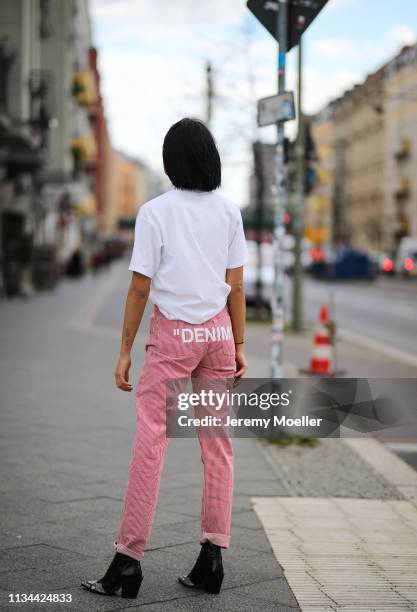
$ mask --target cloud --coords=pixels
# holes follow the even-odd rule
[[[94,37],[99,49],[99,61],[106,110],[113,142],[115,146],[143,159],[162,173],[161,149],[163,137],[170,125],[181,117],[189,115],[205,118],[205,63],[209,58],[212,62],[215,94],[212,128],[222,156],[224,171],[224,190],[241,204],[247,203],[248,177],[251,165],[250,142],[256,134],[266,141],[274,141],[276,134],[275,127],[265,128],[257,132],[255,121],[257,99],[276,93],[276,44],[249,16],[244,0],[211,0],[207,2],[187,0],[90,0]],[[380,38],[381,44],[356,51],[350,39],[336,39],[328,35],[312,44],[311,54],[306,55],[304,111],[312,114],[364,77],[362,56],[380,63],[386,48],[395,49],[412,33],[410,27],[394,26]],[[325,10],[340,10],[353,7],[359,0],[329,0]],[[289,57],[287,88],[296,89],[295,54]],[[332,58],[338,61],[337,69],[323,59]],[[286,128],[289,134],[294,134],[294,122]]]
[[[213,0],[203,3],[192,0],[161,1],[157,3],[149,0],[92,0],[91,7],[95,36],[99,49],[99,59],[104,95],[112,140],[115,146],[142,158],[158,170],[162,171],[161,152],[162,141],[166,131],[172,123],[187,115],[205,118],[205,62],[210,59],[213,65],[215,97],[212,127],[221,152],[224,169],[224,188],[239,202],[246,203],[249,165],[248,150],[251,137],[256,100],[249,86],[246,56],[248,46],[245,36],[247,9],[242,0]],[[271,50],[269,63],[263,55],[262,66],[270,65],[270,79],[273,86],[275,49],[273,42],[253,48],[257,59],[266,48]],[[261,80],[268,72],[262,67]]]
[[[103,91],[107,106],[113,138],[119,147],[123,147],[133,154],[143,154],[151,164],[159,164],[160,148],[164,132],[180,115],[191,114],[202,114],[203,71],[201,66],[200,74],[193,71],[193,83],[189,82],[187,75],[190,66],[182,58],[176,57],[174,62],[170,62],[158,53],[149,52],[145,54],[132,50],[110,50],[103,49],[100,55],[100,64],[103,68]]]
[[[375,65],[375,69],[381,66],[399,53],[403,46],[413,44],[415,44],[417,40],[417,35],[414,29],[405,24],[397,24],[390,27],[382,33],[378,42],[373,45],[369,45],[361,50],[366,56],[374,61]]]
[[[326,10],[330,12],[330,11],[334,12],[343,10],[354,7],[354,6],[359,4],[359,0],[329,0],[325,8]]]
[[[407,25],[403,24],[398,24],[391,27],[388,31],[386,35],[386,39],[394,45],[401,46],[415,43],[417,38],[415,30],[411,27]]]
[[[358,58],[359,53],[358,49],[348,40],[340,38],[322,38],[312,43],[312,52],[314,52],[318,55],[337,60],[347,60],[347,61]]]
[[[307,68],[305,75],[305,112],[309,114],[314,114],[323,108],[327,102],[338,97],[345,91],[350,88],[356,83],[363,79],[363,75],[359,72],[348,70],[339,70],[330,77],[324,72],[314,68]]]
[[[225,3],[221,0],[210,0],[210,2],[201,2],[193,0],[160,0],[156,2],[152,0],[91,0],[91,9],[93,18],[110,24],[114,26],[119,22],[126,24],[134,22],[139,31],[149,27],[158,28],[173,27],[177,28],[184,25],[191,26],[198,24],[220,24],[225,23],[229,24],[238,23],[247,11],[245,3],[240,0],[229,0]]]

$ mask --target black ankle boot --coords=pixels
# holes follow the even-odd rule
[[[124,554],[117,552],[114,557],[104,576],[100,579],[82,582],[81,585],[88,590],[95,593],[103,595],[120,595],[124,598],[136,598],[143,579],[140,562]]]
[[[188,575],[177,578],[181,584],[189,588],[201,588],[210,593],[219,593],[224,576],[221,551],[221,547],[208,541],[203,543],[197,560],[192,570]]]

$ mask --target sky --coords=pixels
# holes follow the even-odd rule
[[[252,159],[250,142],[257,138],[266,142],[274,142],[275,127],[256,128],[256,105],[257,99],[277,93],[277,43],[248,10],[243,0],[90,0],[94,44],[98,47],[102,92],[113,145],[118,149],[143,160],[158,172],[163,173],[161,150],[164,135],[171,125],[186,115],[206,119],[205,68],[207,60],[212,64],[214,92],[211,128],[219,148],[223,167],[222,190],[242,207],[249,203],[248,183]],[[417,41],[417,0],[330,0],[303,36],[304,68],[303,110],[307,113],[315,113],[395,55],[403,45]],[[296,48],[287,55],[287,89],[296,89]],[[295,122],[289,122],[285,128],[289,136],[295,133]]]

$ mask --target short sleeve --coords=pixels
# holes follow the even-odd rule
[[[145,206],[140,208],[136,218],[134,244],[130,262],[128,269],[142,274],[152,278],[157,271],[160,263],[162,246],[162,240],[159,228],[156,222]]]
[[[242,266],[248,261],[248,250],[244,233],[242,217],[240,211],[238,211],[238,216],[236,228],[228,249],[227,269],[237,268]]]

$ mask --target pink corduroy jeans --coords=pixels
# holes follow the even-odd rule
[[[168,320],[155,305],[152,313],[144,365],[136,389],[136,403],[137,425],[129,468],[122,521],[114,543],[116,550],[138,560],[143,559],[145,547],[150,536],[156,507],[165,453],[168,442],[166,431],[166,379],[196,379],[201,384],[202,379],[232,379],[235,373],[235,348],[229,312],[226,305],[216,316],[201,324],[193,324],[178,320]],[[204,469],[204,485],[202,498],[200,544],[207,540],[225,548],[229,547],[233,488],[233,447],[229,435],[206,436],[197,430]]]

